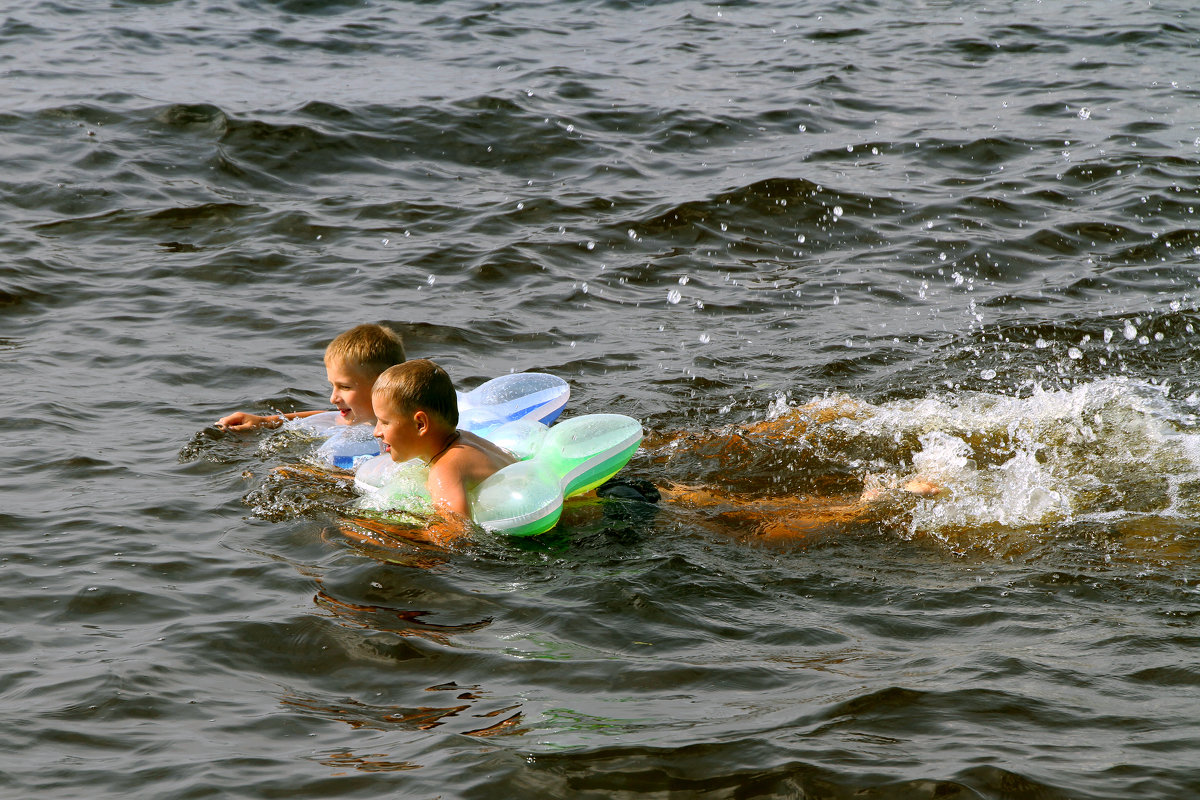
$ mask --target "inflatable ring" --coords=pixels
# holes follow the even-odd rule
[[[526,421],[498,427],[488,438],[515,453],[530,452],[529,456],[496,472],[474,488],[468,497],[473,521],[486,529],[516,536],[531,536],[546,532],[557,524],[566,498],[588,491],[609,479],[628,462],[641,443],[643,432],[641,424],[628,416],[613,414],[596,414],[573,418],[550,428]],[[417,460],[396,464],[383,455],[361,465],[354,483],[363,496],[358,507],[378,511],[402,509],[411,513],[426,513],[433,509],[426,486],[429,470]]]
[[[570,396],[570,386],[560,377],[543,373],[515,373],[494,378],[467,393],[458,393],[459,419],[458,427],[483,436],[505,424],[520,420],[531,419],[548,425],[560,415]],[[366,460],[381,453],[371,425],[340,425],[337,410],[288,421],[284,427],[327,438],[314,453],[317,460],[342,469],[353,469]]]

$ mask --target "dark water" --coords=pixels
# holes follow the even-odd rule
[[[67,2],[12,3],[0,18],[0,364],[7,417],[2,495],[0,793],[7,797],[1186,798],[1200,794],[1200,372],[1196,362],[1200,288],[1200,12],[1187,2],[515,2]],[[390,321],[414,355],[437,358],[465,388],[510,370],[549,370],[571,381],[571,412],[618,411],[644,419],[649,438],[628,473],[728,498],[724,504],[591,502],[572,507],[557,534],[520,543],[479,536],[463,551],[374,550],[345,538],[339,490],[271,472],[304,457],[305,444],[277,435],[226,437],[207,426],[229,410],[322,407],[324,343],[361,321]],[[798,539],[765,535],[796,524],[795,502],[826,503],[921,473],[948,489],[938,500],[891,499],[870,518],[833,523]]]

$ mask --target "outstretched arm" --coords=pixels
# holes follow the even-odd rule
[[[261,427],[276,428],[282,425],[287,420],[306,417],[321,413],[321,409],[308,411],[294,412],[284,414],[263,416],[239,411],[221,418],[216,424],[218,428],[231,431],[249,431]]]

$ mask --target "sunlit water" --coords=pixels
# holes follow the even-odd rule
[[[7,407],[0,566],[4,709],[0,793],[14,797],[425,797],[1188,798],[1199,793],[1200,380],[1196,360],[1200,263],[1200,14],[1187,3],[556,3],[178,2],[32,3],[0,17],[5,100],[0,112],[0,364]],[[347,513],[353,494],[326,475],[303,473],[314,442],[285,432],[232,437],[210,426],[228,411],[322,407],[326,399],[321,353],[329,338],[360,321],[388,321],[404,336],[410,355],[437,359],[465,390],[507,371],[547,370],[571,382],[570,414],[613,410],[643,419],[648,438],[626,472],[664,488],[663,503],[575,502],[554,534],[520,542],[480,534],[461,550],[373,545]],[[896,489],[917,476],[943,488],[929,500]],[[867,487],[881,494],[863,513],[841,514]]]

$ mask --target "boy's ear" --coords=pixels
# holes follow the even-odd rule
[[[423,435],[429,428],[429,418],[427,414],[424,410],[418,410],[414,412],[413,419],[418,435]]]

